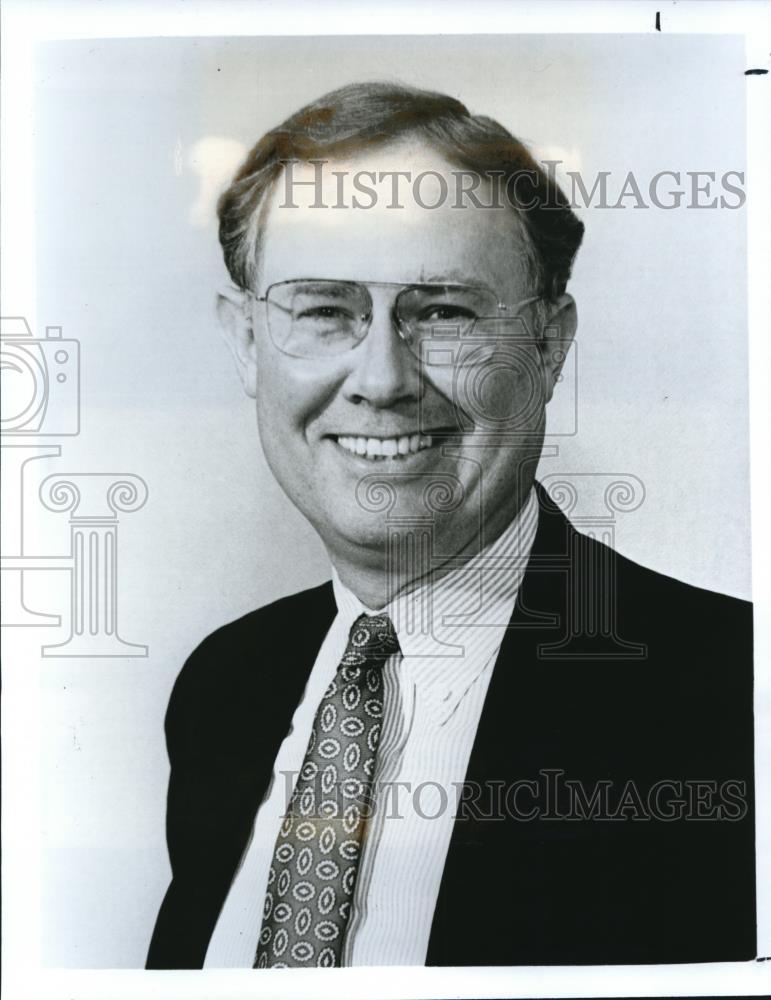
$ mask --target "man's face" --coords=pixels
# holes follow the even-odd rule
[[[265,303],[255,302],[245,375],[248,389],[255,393],[260,436],[268,462],[284,491],[314,526],[332,554],[382,564],[389,527],[432,525],[434,555],[446,557],[495,537],[516,513],[531,485],[544,434],[545,408],[555,371],[530,337],[510,349],[486,350],[483,364],[458,366],[445,353],[440,364],[425,364],[411,351],[394,322],[394,301],[401,287],[417,283],[461,283],[491,289],[497,301],[512,307],[533,295],[520,224],[511,211],[467,205],[455,209],[453,165],[426,145],[414,143],[382,147],[348,160],[325,164],[322,203],[331,206],[339,202],[336,171],[346,171],[345,204],[351,206],[352,176],[359,171],[439,171],[447,180],[450,194],[441,207],[431,210],[417,205],[405,185],[401,208],[391,208],[390,189],[378,184],[379,197],[373,208],[313,208],[314,187],[294,185],[292,207],[287,207],[283,176],[268,197],[255,294],[262,296],[271,285],[291,279],[326,278],[368,283],[373,309],[367,336],[346,354],[312,359],[289,356],[277,348],[268,333]],[[313,167],[295,164],[294,181],[313,181]],[[427,182],[421,197],[430,204],[437,197]],[[523,311],[533,334],[533,311]]]

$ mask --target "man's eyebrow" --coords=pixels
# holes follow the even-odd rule
[[[471,277],[455,268],[452,268],[440,274],[433,272],[427,275],[421,272],[420,281],[427,284],[437,284],[454,283],[486,288],[491,289],[491,286],[486,282],[478,278]]]

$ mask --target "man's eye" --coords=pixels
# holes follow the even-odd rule
[[[422,322],[432,323],[460,321],[467,322],[475,320],[477,318],[475,313],[465,307],[453,304],[438,304],[424,309],[420,318]]]
[[[350,311],[334,305],[318,305],[320,306],[309,307],[302,310],[296,314],[296,319],[301,320],[312,320],[316,319],[331,320],[339,319],[342,320],[347,320],[352,318]]]

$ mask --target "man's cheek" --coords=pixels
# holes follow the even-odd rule
[[[272,394],[258,394],[257,411],[257,418],[258,430],[263,449],[272,467],[287,465],[292,446],[292,425],[288,417]]]
[[[546,402],[539,359],[536,349],[528,344],[517,344],[500,351],[483,364],[457,368],[454,374],[452,398],[458,430],[488,433],[515,434],[537,426],[540,413]]]
[[[285,427],[290,427],[296,420],[295,410],[298,394],[290,379],[284,378],[279,370],[263,370],[258,380],[257,406],[258,418],[266,427],[270,426],[274,431],[279,431]]]

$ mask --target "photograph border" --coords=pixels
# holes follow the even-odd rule
[[[34,49],[39,42],[74,38],[285,35],[472,34],[582,33],[589,34],[739,34],[744,36],[747,62],[747,197],[753,208],[748,214],[750,418],[753,600],[755,607],[755,739],[758,941],[757,962],[673,966],[516,967],[471,969],[417,968],[359,968],[328,971],[261,972],[259,994],[286,997],[469,997],[759,995],[771,991],[771,938],[771,849],[771,804],[765,791],[771,786],[771,565],[771,528],[766,512],[771,491],[771,357],[767,276],[771,271],[771,215],[768,185],[771,168],[768,20],[771,9],[766,2],[613,3],[599,2],[498,3],[488,0],[468,7],[458,2],[396,2],[381,10],[373,4],[292,2],[281,5],[204,0],[192,5],[181,0],[142,4],[6,0],[3,16],[2,175],[4,198],[2,280],[4,315],[35,315],[35,231],[28,223],[35,200]],[[256,994],[252,970],[177,971],[43,969],[40,962],[40,774],[34,756],[39,745],[39,680],[34,671],[6,668],[3,708],[3,991],[8,1000],[70,997],[74,1000],[124,998],[241,998]]]

